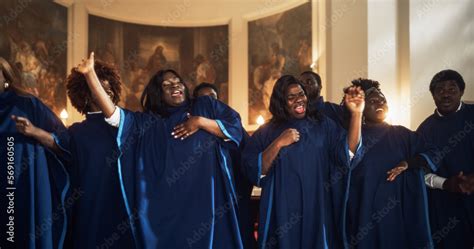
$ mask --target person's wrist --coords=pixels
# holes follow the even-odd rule
[[[283,147],[280,137],[276,139],[275,142],[275,146],[277,149],[281,149]]]
[[[363,112],[361,111],[351,111],[351,116],[354,118],[361,118],[363,114]]]
[[[205,126],[206,121],[205,118],[199,116],[195,116],[197,127],[199,129],[203,129]]]
[[[448,178],[442,185],[442,189],[445,190],[449,191],[450,192],[458,192],[455,187],[453,182],[452,179]]]

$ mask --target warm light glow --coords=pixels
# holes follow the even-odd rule
[[[265,122],[265,121],[262,115],[259,115],[256,121],[256,122],[259,126],[264,124]]]
[[[63,109],[60,114],[60,118],[63,120],[69,119],[68,118],[69,116],[66,110],[64,109]]]
[[[402,123],[403,119],[403,114],[401,113],[400,112],[397,104],[391,102],[390,104],[389,102],[389,107],[388,111],[386,115],[385,122],[389,123],[390,124],[396,124],[398,125]]]

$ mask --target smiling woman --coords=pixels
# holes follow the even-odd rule
[[[242,140],[243,132],[239,115],[228,106],[208,96],[199,97],[193,102],[189,97],[189,93],[179,74],[172,70],[160,70],[153,76],[143,94],[142,99],[143,108],[146,113],[134,113],[114,106],[97,77],[94,67],[94,57],[93,52],[89,59],[83,61],[76,69],[85,75],[89,86],[99,106],[108,117],[107,122],[112,125],[118,127],[117,140],[121,155],[118,160],[119,176],[124,202],[132,224],[132,230],[138,248],[243,248],[237,217],[237,195],[232,174],[232,165],[229,155],[229,149],[236,149]]]
[[[272,120],[260,128],[254,133],[244,151],[243,158],[248,176],[255,185],[263,187],[260,207],[259,236],[259,242],[260,248],[294,249],[299,248],[342,248],[342,240],[336,232],[340,229],[333,217],[340,215],[334,211],[332,199],[342,202],[343,195],[332,195],[332,191],[325,187],[330,181],[329,174],[337,164],[347,169],[359,159],[351,163],[348,150],[355,152],[360,139],[361,115],[364,104],[363,95],[359,89],[351,88],[346,95],[346,105],[353,117],[348,134],[327,117],[319,114],[314,110],[307,110],[308,102],[305,89],[300,81],[293,76],[287,75],[277,80],[270,99],[270,111],[273,116]]]
[[[423,177],[423,171],[416,164],[421,161],[423,166],[428,166],[427,158],[434,158],[434,149],[426,145],[422,137],[402,126],[393,126],[384,122],[388,109],[387,102],[378,82],[373,80],[360,78],[352,81],[352,86],[357,86],[364,90],[366,95],[366,105],[364,111],[365,120],[362,131],[364,147],[364,157],[356,167],[352,168],[349,177],[342,189],[346,190],[346,199],[343,212],[344,216],[344,237],[347,248],[432,248],[432,244],[427,213],[426,192]],[[386,172],[402,162],[404,165],[408,164],[414,168],[395,181],[390,178],[390,182],[381,180],[388,177]],[[428,165],[435,168],[435,164]]]

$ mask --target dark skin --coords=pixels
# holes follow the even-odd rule
[[[456,112],[461,102],[461,98],[464,92],[460,90],[459,86],[457,85],[455,81],[451,80],[449,81],[445,81],[437,83],[434,89],[432,94],[434,102],[437,107],[438,112],[445,116]]]
[[[368,95],[366,98],[366,106],[364,110],[364,115],[366,123],[366,124],[371,125],[379,124],[383,123],[386,118],[388,110],[388,107],[387,102],[385,97],[381,92],[377,91],[374,91]]]
[[[352,115],[348,138],[349,147],[352,152],[355,152],[360,139],[360,135],[362,111],[364,108],[364,98],[362,90],[359,88],[350,88],[346,94],[345,101],[347,107],[350,111]],[[262,153],[262,174],[266,175],[271,168],[273,162],[281,149],[294,143],[298,142],[300,138],[300,134],[298,130],[290,128],[282,132]],[[307,105],[308,100],[302,87],[298,84],[291,84],[286,91],[286,109],[292,118],[297,119],[301,119],[305,118]]]
[[[217,100],[218,98],[218,96],[215,90],[214,89],[209,87],[205,87],[205,88],[200,89],[197,94],[198,97],[203,96],[209,96]]]
[[[173,73],[169,72],[164,75],[164,81],[162,84],[163,96],[163,100],[166,104],[170,106],[175,107],[179,106],[184,103],[186,97],[184,96],[185,87],[178,77],[176,77]]]
[[[307,92],[307,95],[309,99],[315,99],[319,97],[321,92],[322,86],[321,84],[318,84],[318,82],[314,76],[314,75],[307,73],[300,75],[299,79],[303,84]]]

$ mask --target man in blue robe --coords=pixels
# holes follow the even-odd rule
[[[461,193],[472,191],[465,188],[463,183],[474,177],[474,105],[466,104],[461,101],[465,88],[465,82],[461,75],[453,70],[443,70],[436,74],[431,81],[430,88],[437,110],[419,126],[417,131],[429,141],[438,147],[435,160],[440,164],[440,169],[434,173],[440,177],[434,180],[433,188],[429,190],[430,218],[433,236],[436,248],[443,249],[454,248],[465,249],[474,247],[474,196]]]
[[[325,115],[331,119],[337,124],[347,129],[348,125],[347,120],[350,120],[350,112],[346,109],[344,105],[337,104],[326,101],[324,101],[324,97],[320,95],[322,88],[322,83],[320,75],[312,71],[306,71],[300,74],[299,79],[303,84],[308,94],[309,105],[311,105]]]

